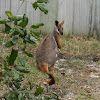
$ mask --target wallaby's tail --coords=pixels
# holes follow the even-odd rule
[[[47,81],[43,82],[45,86],[46,85],[48,84],[49,85],[55,84],[55,79],[51,73],[49,73],[48,66],[48,64],[46,63],[40,63],[39,66],[42,71],[47,74],[48,74],[48,75],[50,79],[50,81]]]

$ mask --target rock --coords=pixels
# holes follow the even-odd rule
[[[58,61],[63,61],[61,62],[67,61],[65,59],[61,59]]]
[[[70,73],[72,73],[72,69],[67,69],[68,73],[72,74]]]
[[[90,65],[86,65],[89,67],[94,67],[96,65],[92,64]]]
[[[88,76],[91,76],[89,77],[95,78],[99,78],[100,76],[92,74]]]
[[[65,96],[64,94],[64,98],[68,98],[66,97],[72,98],[70,97],[74,95],[74,93],[72,92],[67,92]]]
[[[66,69],[64,68],[59,68],[59,71],[64,71]]]

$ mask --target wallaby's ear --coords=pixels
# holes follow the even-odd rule
[[[64,24],[64,20],[59,24],[62,25]]]
[[[57,21],[55,21],[55,25],[58,26],[59,22]]]

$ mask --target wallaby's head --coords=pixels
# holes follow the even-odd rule
[[[63,34],[63,29],[62,25],[64,24],[64,20],[60,23],[57,21],[55,21],[55,24],[57,28],[57,32],[59,32],[62,36]]]

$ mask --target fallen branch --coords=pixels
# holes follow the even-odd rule
[[[3,39],[3,40],[0,51],[0,57],[2,57],[2,53],[3,49],[4,45],[3,47],[5,40],[6,36],[6,32]]]

